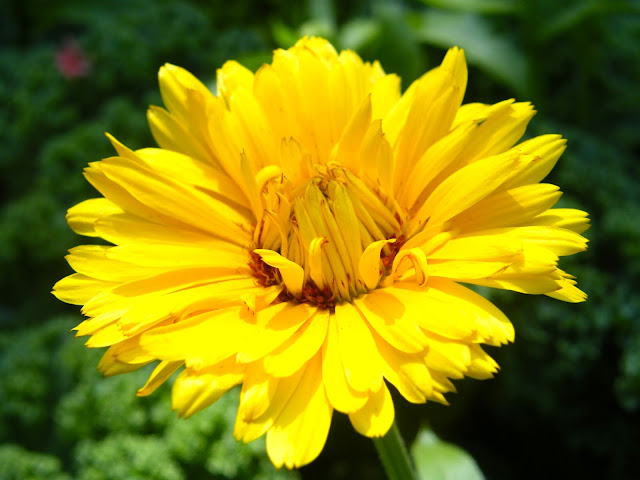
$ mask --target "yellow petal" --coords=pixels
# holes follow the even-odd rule
[[[551,252],[559,256],[571,255],[586,250],[587,240],[576,232],[561,228],[549,226],[528,226],[508,228],[498,228],[476,232],[480,235],[491,235],[495,237],[501,237],[520,240],[526,245],[538,246]]]
[[[216,267],[223,268],[230,272],[236,269],[247,266],[247,256],[245,251],[237,246],[223,242],[213,241],[205,245],[155,245],[133,244],[107,248],[104,255],[109,261],[131,263],[131,265],[152,268],[161,268],[174,269],[194,267]]]
[[[129,336],[125,334],[117,324],[110,324],[93,334],[87,341],[85,345],[90,348],[98,348],[110,346],[129,339]]]
[[[152,135],[157,144],[162,148],[168,150],[182,153],[190,157],[207,161],[210,157],[210,155],[200,142],[189,130],[182,122],[164,109],[159,107],[151,106],[147,112],[147,118]]]
[[[263,368],[258,364],[254,363],[247,366],[247,375],[243,383],[233,437],[246,443],[254,440],[264,434],[274,423],[297,388],[306,370],[306,365],[291,376],[283,378],[278,378],[267,376]]]
[[[149,276],[161,272],[161,269],[151,267],[137,266],[130,263],[108,258],[107,253],[112,247],[100,245],[82,245],[71,249],[69,254],[65,257],[71,267],[78,273],[91,277],[110,282],[124,282],[142,277]]]
[[[265,370],[268,374],[278,377],[284,377],[289,376],[298,370],[312,357],[316,354],[325,341],[327,334],[329,315],[329,311],[318,309],[314,315],[283,344],[265,357],[263,361]]]
[[[533,184],[511,189],[494,194],[480,201],[454,218],[451,223],[462,231],[483,230],[498,227],[504,227],[516,225],[527,222],[534,217],[552,207],[562,195],[557,186],[548,184]]]
[[[182,361],[172,362],[163,361],[159,363],[149,377],[144,386],[137,391],[137,396],[147,396],[151,394],[171,376],[183,363]]]
[[[379,357],[375,343],[368,327],[360,312],[350,303],[336,304],[335,311],[340,355],[346,378],[350,386],[361,392],[379,390],[382,380],[382,373],[378,359]]]
[[[363,435],[371,438],[384,436],[392,426],[395,414],[393,402],[387,386],[383,383],[380,391],[370,393],[367,403],[359,410],[348,414],[349,418],[356,431]]]
[[[187,98],[187,91],[194,90],[206,95],[212,95],[205,85],[189,72],[182,68],[168,63],[161,67],[158,74],[159,84],[163,102],[171,112],[182,118],[189,118],[190,110],[186,108]]]
[[[357,173],[359,169],[358,161],[360,148],[371,122],[372,105],[370,96],[368,96],[346,126],[339,141],[335,145],[330,159],[340,162],[346,167]]]
[[[277,71],[271,65],[265,64],[258,69],[255,75],[253,83],[253,94],[263,110],[275,137],[288,142],[288,137],[295,138],[300,138],[298,131],[299,127],[296,121],[296,114],[292,97],[283,85]],[[285,175],[294,181],[298,180],[298,176],[289,171],[285,171]],[[299,142],[295,141],[296,144],[299,148]]]
[[[513,342],[515,334],[513,326],[507,317],[492,303],[480,295],[469,289],[456,283],[443,279],[438,279],[433,281],[434,290],[440,298],[443,294],[459,308],[464,311],[468,311],[471,315],[475,316],[478,322],[482,322],[483,326],[478,328],[479,334],[485,339],[485,343],[495,345],[496,343],[503,344],[509,342]],[[484,333],[484,327],[488,328],[488,332]]]
[[[462,279],[485,278],[496,274],[506,269],[511,264],[508,262],[488,262],[465,260],[452,260],[450,261],[433,261],[429,263],[429,275],[436,277],[442,277],[454,279]]]
[[[538,160],[532,163],[506,182],[503,188],[508,189],[528,184],[534,184],[539,182],[546,177],[555,165],[566,147],[566,140],[562,139],[560,135],[549,135],[539,136],[521,143],[513,148],[526,153],[538,157]]]
[[[327,399],[322,385],[321,366],[321,356],[317,354],[314,359],[310,360],[295,391],[267,434],[266,445],[268,455],[276,467],[298,468],[311,462],[318,456],[325,444],[329,429],[333,410]]]
[[[521,254],[524,248],[522,241],[516,238],[487,234],[483,235],[474,233],[452,239],[448,241],[438,249],[428,254],[428,261],[437,260],[456,260],[497,261],[508,261]]]
[[[243,339],[248,336],[254,334],[256,328],[250,322],[252,316],[246,308],[238,307],[230,307],[197,315],[178,323],[152,329],[140,335],[140,347],[158,359],[171,361],[186,360],[188,366],[203,366],[215,364],[237,354],[243,343]]]
[[[472,291],[449,280],[443,278],[431,277],[426,289],[415,287],[408,283],[388,288],[389,293],[406,303],[407,315],[411,315],[415,323],[425,330],[453,340],[461,340],[474,341],[477,335],[483,341],[493,344],[513,341],[514,332],[513,327],[505,315],[490,302]],[[426,310],[429,315],[423,315]]]
[[[412,249],[401,249],[395,257],[392,267],[391,275],[397,277],[402,275],[406,270],[406,262],[403,260],[409,260],[413,267],[415,273],[416,283],[421,286],[426,285],[428,277],[428,268],[426,256],[422,250],[418,248],[414,248]]]
[[[427,334],[428,339],[427,341],[428,349],[424,358],[425,363],[431,371],[437,371],[451,378],[462,378],[467,372],[472,359],[470,347],[470,343],[453,341],[434,334]]]
[[[240,188],[220,170],[181,153],[168,150],[152,148],[146,148],[135,152],[136,156],[152,169],[174,180],[206,190],[215,196],[218,200],[248,208],[247,198]]]
[[[236,222],[237,213],[223,203],[216,201],[211,197],[199,191],[160,175],[131,161],[119,157],[101,161],[98,166],[110,179],[125,188],[140,201],[160,214],[180,221],[209,233],[216,237],[220,237],[232,243],[248,243],[248,232],[239,228]]]
[[[378,285],[379,280],[383,272],[381,268],[380,254],[384,246],[388,243],[394,243],[396,239],[391,239],[387,240],[382,240],[371,243],[365,250],[360,257],[358,271],[366,286],[371,290],[375,289]]]
[[[402,352],[415,353],[424,351],[426,338],[421,330],[405,313],[405,306],[399,300],[384,289],[377,289],[353,301],[367,321],[380,336],[391,345]]]
[[[286,341],[306,322],[312,318],[318,308],[305,303],[296,305],[286,302],[268,307],[256,313],[256,325],[249,335],[244,335],[240,342],[241,346],[237,355],[237,362],[242,363],[248,363],[258,360],[274,350]]]
[[[373,109],[372,116],[373,119],[380,119],[385,118],[390,111],[400,98],[400,77],[394,74],[390,74],[382,77],[377,80],[371,90],[371,100]]]
[[[504,278],[495,277],[472,279],[460,279],[460,281],[486,287],[510,290],[522,293],[534,295],[543,294],[549,294],[559,290],[561,286],[555,277],[539,276],[531,276]]]
[[[340,354],[337,323],[335,315],[330,315],[327,336],[323,345],[322,354],[322,376],[326,394],[333,408],[344,413],[352,412],[359,409],[364,405],[368,398],[366,393],[356,391],[349,384],[346,379],[343,365]]]
[[[433,180],[439,178],[441,174],[445,174],[451,167],[456,165],[460,154],[471,139],[471,135],[477,126],[474,122],[467,122],[452,131],[429,147],[412,167],[409,174],[405,180],[405,188],[398,192],[399,199],[409,207],[413,207],[420,198],[426,198],[423,192],[429,193],[435,188],[429,185],[439,183]]]
[[[95,230],[95,222],[101,218],[114,214],[123,213],[122,209],[117,206],[105,198],[96,198],[81,202],[68,210],[66,218],[69,225],[75,232],[81,235],[96,237],[100,235]]]
[[[108,241],[115,244],[125,244],[129,243],[152,244],[158,243],[165,244],[180,244],[187,245],[216,242],[214,238],[204,232],[201,232],[183,225],[179,226],[162,223],[156,223],[129,213],[113,214],[95,221],[95,230],[98,235]]]
[[[575,209],[563,209],[559,208],[549,210],[539,215],[527,222],[527,225],[549,226],[558,227],[570,230],[580,234],[587,230],[590,226],[587,212],[582,211]]]
[[[428,221],[432,224],[443,223],[475,204],[493,192],[510,175],[513,168],[516,164],[517,158],[512,155],[500,155],[475,162],[457,171],[440,184],[428,198],[422,206],[412,221],[414,230]]]
[[[328,242],[327,237],[316,237],[311,242],[309,248],[309,260],[310,274],[311,278],[319,289],[322,290],[328,284],[325,280],[325,273],[323,269],[323,255],[322,246]]]
[[[196,370],[187,368],[177,377],[172,389],[172,408],[177,411],[180,417],[189,417],[212,404],[231,388],[243,381],[243,369],[236,364],[231,358],[220,363],[204,369]]]
[[[479,345],[470,345],[471,360],[468,371],[464,373],[471,378],[480,379],[485,379],[492,378],[499,368],[498,364],[487,354],[483,351]]]
[[[241,89],[251,90],[252,88],[254,75],[250,70],[235,61],[227,61],[217,72],[217,82],[218,95],[223,97],[228,102],[232,92]]]
[[[141,368],[152,361],[144,362],[133,364],[120,361],[113,355],[114,347],[110,347],[102,356],[97,368],[100,373],[106,377],[109,377],[125,373],[129,373],[137,370]]]
[[[572,276],[560,270],[557,271],[564,277],[557,282],[561,288],[552,292],[546,294],[547,296],[570,303],[579,303],[587,300],[587,294],[576,287],[576,283]]]
[[[396,387],[400,394],[410,402],[415,403],[423,403],[433,396],[433,388],[431,375],[423,360],[422,355],[418,354],[409,355],[394,348],[375,335],[377,347],[383,360],[384,370],[384,377],[392,384]]]
[[[142,203],[125,188],[109,178],[107,176],[100,166],[103,162],[93,162],[85,169],[84,174],[85,178],[106,198],[112,202],[124,211],[148,221],[160,224],[165,224],[173,226],[178,225],[180,227],[181,223],[150,208]]]
[[[507,100],[494,105],[484,106],[482,114],[470,117],[480,124],[473,134],[473,138],[466,146],[461,155],[468,164],[483,158],[499,154],[508,150],[522,137],[529,122],[536,113],[530,103],[513,103],[513,100]],[[458,119],[471,118],[466,115],[470,112],[464,112],[462,107],[459,112]],[[472,107],[471,111],[476,110]]]
[[[278,269],[282,277],[282,280],[286,286],[289,292],[295,296],[301,295],[304,279],[304,270],[297,264],[280,255],[280,254],[271,250],[261,249],[255,249],[254,252],[259,255],[266,264]]]
[[[100,293],[109,290],[118,283],[113,282],[108,282],[77,273],[66,277],[56,283],[53,288],[53,294],[62,301],[76,305],[83,305]]]

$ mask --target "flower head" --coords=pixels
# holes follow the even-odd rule
[[[572,209],[551,209],[561,194],[555,185],[539,183],[553,167],[566,146],[558,134],[540,136],[516,145],[535,111],[529,103],[461,104],[468,77],[463,51],[452,47],[440,66],[426,73],[401,94],[399,78],[345,50],[339,53],[323,38],[304,38],[288,50],[276,50],[272,63],[253,73],[235,62],[228,62],[218,71],[216,96],[186,70],[167,64],[160,71],[160,89],[167,109],[152,107],[147,117],[159,147],[133,151],[109,136],[118,155],[89,165],[84,175],[104,197],[88,200],[68,210],[68,222],[77,233],[105,239],[115,246],[92,245],[73,248],[67,258],[76,273],[58,282],[53,293],[63,301],[81,305],[88,319],[76,327],[78,335],[89,336],[88,347],[108,347],[98,367],[106,375],[122,373],[159,361],[139,395],[148,395],[180,368],[173,387],[173,407],[185,417],[209,406],[233,386],[242,385],[235,429],[236,438],[248,442],[265,434],[268,453],[276,466],[296,467],[312,461],[324,447],[334,409],[348,415],[356,431],[370,437],[385,435],[395,416],[389,385],[412,403],[446,402],[444,394],[455,389],[450,379],[491,377],[499,367],[480,347],[514,341],[514,327],[499,309],[460,282],[579,302],[586,298],[570,275],[558,268],[559,257],[585,250],[586,213]]]

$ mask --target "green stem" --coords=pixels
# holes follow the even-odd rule
[[[375,445],[387,476],[388,480],[419,480],[419,479],[414,469],[403,439],[395,422],[394,422],[391,428],[384,437],[373,439]]]

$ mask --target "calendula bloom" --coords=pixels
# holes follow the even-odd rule
[[[151,130],[160,147],[133,151],[109,136],[118,155],[89,165],[84,176],[104,197],[87,200],[68,210],[68,223],[78,233],[107,240],[114,246],[88,245],[73,248],[67,258],[75,272],[54,287],[57,298],[82,306],[87,319],[75,328],[91,347],[108,347],[98,367],[106,375],[125,373],[159,360],[139,395],[148,395],[180,368],[172,390],[173,409],[187,417],[212,404],[233,386],[242,385],[234,436],[247,443],[265,434],[268,454],[276,466],[297,467],[312,461],[324,447],[334,409],[348,415],[356,431],[369,437],[383,436],[395,419],[389,384],[411,403],[446,402],[444,394],[455,389],[450,379],[491,377],[499,367],[480,347],[514,341],[514,327],[500,310],[461,282],[578,302],[586,299],[571,276],[558,267],[559,257],[586,250],[586,240],[579,234],[588,227],[586,212],[553,207],[561,195],[557,186],[541,183],[566,147],[560,135],[545,135],[517,144],[534,112],[530,103],[461,104],[468,77],[464,55],[457,47],[449,50],[440,66],[426,73],[401,94],[399,78],[345,50],[339,53],[323,38],[303,38],[292,49],[275,51],[272,62],[253,73],[232,60],[218,70],[216,96],[186,70],[167,64],[159,72],[161,94],[167,109],[152,107],[148,114]]]

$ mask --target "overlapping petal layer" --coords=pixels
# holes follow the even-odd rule
[[[104,197],[88,200],[68,210],[68,223],[79,234],[106,239],[112,246],[87,245],[73,248],[67,258],[75,273],[57,283],[53,293],[63,301],[80,305],[88,319],[76,327],[78,335],[89,335],[89,347],[108,347],[98,368],[106,375],[128,372],[154,361],[160,361],[138,395],[148,395],[181,368],[173,386],[173,408],[187,417],[210,405],[233,386],[242,385],[235,430],[236,438],[247,442],[266,434],[267,450],[275,465],[291,468],[311,462],[323,449],[334,409],[348,415],[356,431],[370,437],[384,435],[395,418],[389,385],[412,403],[447,402],[443,394],[456,390],[449,379],[491,377],[499,367],[480,347],[512,342],[515,333],[508,319],[492,304],[460,282],[579,302],[586,298],[571,276],[558,267],[560,257],[585,250],[586,213],[571,209],[552,209],[561,194],[555,185],[539,183],[554,166],[566,145],[558,135],[545,135],[517,144],[534,112],[530,104],[507,101],[493,105],[461,104],[468,77],[463,51],[453,47],[442,63],[401,92],[399,79],[348,51],[338,52],[322,38],[304,38],[289,50],[276,50],[272,63],[254,73],[231,61],[218,71],[216,96],[187,71],[169,64],[160,70],[160,88],[166,109],[152,107],[147,118],[159,148],[133,151],[110,137],[118,156],[90,164],[84,175]]]

